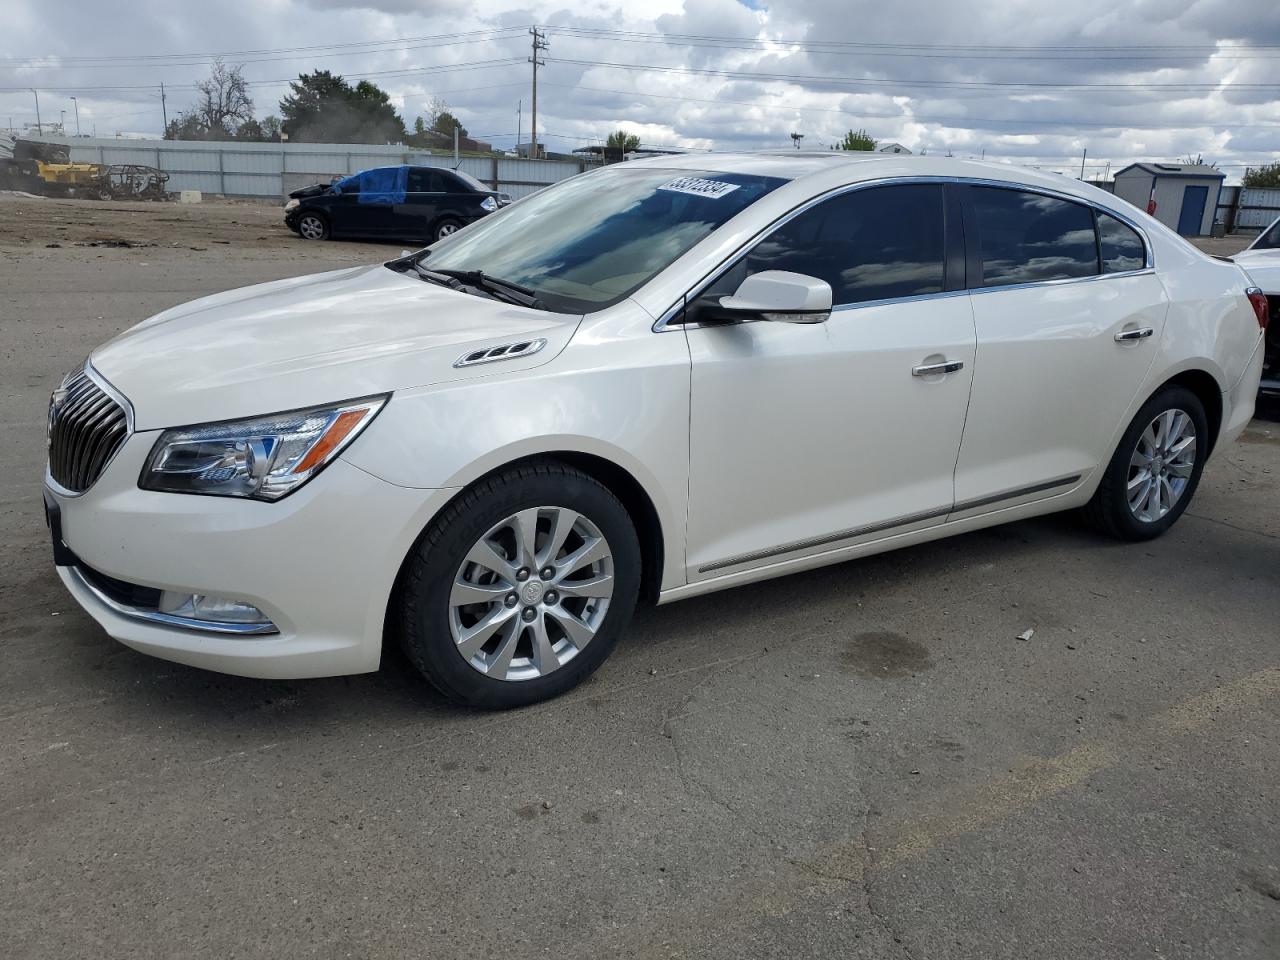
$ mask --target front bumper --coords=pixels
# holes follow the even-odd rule
[[[380,659],[385,611],[400,564],[434,509],[441,491],[406,489],[382,481],[339,458],[295,493],[276,503],[139,490],[136,480],[157,432],[132,435],[96,484],[80,496],[69,496],[46,484],[46,495],[56,506],[63,544],[58,572],[69,592],[111,636],[139,651],[186,664],[237,675],[284,679],[376,671]],[[252,603],[270,618],[276,632],[202,628],[157,618],[145,599],[157,590],[210,594]],[[136,587],[140,603],[101,587],[107,578]]]

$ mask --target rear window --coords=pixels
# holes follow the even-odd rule
[[[1135,230],[1112,216],[1099,212],[1097,216],[1098,231],[1103,273],[1116,273],[1142,269],[1145,265],[1145,249],[1142,239]]]
[[[972,196],[979,229],[982,264],[982,285],[987,287],[1091,276],[1099,274],[1098,250],[1091,210],[1085,206],[1035,193],[997,188],[973,187]]]

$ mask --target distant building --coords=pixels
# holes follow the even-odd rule
[[[1115,195],[1150,214],[1183,236],[1203,236],[1210,235],[1225,174],[1209,165],[1145,162],[1128,165],[1114,175]]]
[[[901,144],[896,142],[889,142],[877,146],[877,152],[889,154],[902,154],[909,155],[913,152]]]

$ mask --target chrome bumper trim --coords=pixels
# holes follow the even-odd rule
[[[155,610],[150,610],[122,604],[108,596],[85,577],[79,569],[73,566],[62,567],[75,582],[89,592],[103,605],[118,615],[159,626],[224,636],[228,635],[245,637],[278,634],[280,630],[272,623],[222,623],[178,616]]]

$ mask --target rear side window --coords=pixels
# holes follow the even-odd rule
[[[1144,243],[1135,230],[1112,216],[1099,212],[1097,216],[1097,222],[1103,273],[1115,273],[1142,269],[1146,263]]]
[[[852,191],[821,203],[784,224],[754,247],[745,259],[746,271],[731,271],[739,283],[747,275],[769,270],[784,270],[810,275],[827,281],[832,287],[834,305],[847,304],[942,292],[945,286],[943,196],[941,185],[903,185]]]
[[[1035,193],[987,187],[972,187],[971,193],[979,231],[982,266],[982,286],[987,287],[1090,276],[1099,274],[1098,250],[1091,209],[1081,205]]]
[[[1260,236],[1256,242],[1252,245],[1252,249],[1275,249],[1280,248],[1280,220],[1277,220],[1266,233]]]
[[[439,192],[443,189],[439,184],[439,175],[434,171],[423,168],[411,168],[408,175],[408,192],[413,193],[430,193]]]

